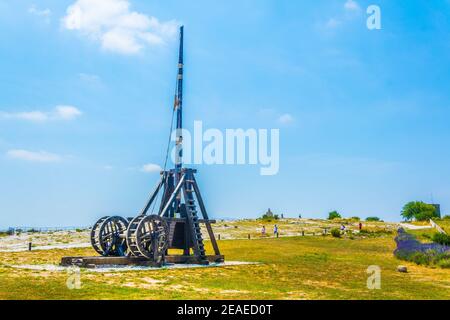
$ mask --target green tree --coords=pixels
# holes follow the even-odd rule
[[[366,220],[368,222],[377,222],[381,220],[380,218],[376,217],[367,217]]]
[[[414,219],[418,221],[423,221],[428,220],[437,216],[436,212],[436,208],[432,205],[417,201],[413,201],[406,204],[403,208],[401,213],[402,217],[409,221]]]
[[[336,211],[331,211],[333,212],[330,212],[328,216],[328,220],[339,219],[341,219],[342,218],[340,214]]]

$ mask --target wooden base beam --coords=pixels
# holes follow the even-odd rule
[[[60,266],[76,266],[84,268],[91,268],[111,266],[138,266],[161,267],[160,265],[143,257],[103,257],[100,256],[96,257],[63,257]],[[205,264],[206,260],[201,260],[195,256],[175,255],[166,256],[166,263],[173,264]],[[206,257],[207,263],[219,263],[224,261],[224,255],[211,255]]]

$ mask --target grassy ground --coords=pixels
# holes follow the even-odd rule
[[[327,237],[297,237],[273,239],[220,241],[220,247],[228,260],[258,262],[262,264],[223,267],[219,268],[139,271],[112,273],[96,273],[82,270],[81,276],[82,286],[80,290],[69,290],[66,285],[67,276],[66,272],[35,271],[12,268],[8,265],[58,263],[62,256],[94,255],[92,249],[77,249],[55,250],[13,253],[0,253],[0,299],[450,299],[450,269],[433,269],[406,263],[410,272],[406,274],[396,272],[397,265],[404,264],[392,256],[395,244],[392,236],[387,236],[352,240]],[[377,265],[381,267],[382,290],[369,290],[366,285],[367,277],[366,268],[371,265]]]
[[[419,241],[427,243],[432,242],[431,239],[434,234],[438,232],[436,229],[432,228],[433,229],[415,230],[408,230],[408,232],[414,235]],[[446,219],[435,219],[435,221],[446,233],[450,235],[450,220]],[[429,222],[424,221],[426,222],[415,222],[412,224],[416,225],[419,225],[428,226]]]
[[[450,234],[450,219],[443,219],[435,221],[440,227],[445,230],[447,234]]]
[[[298,236],[304,234],[308,236],[322,234],[325,230],[329,233],[332,228],[339,228],[342,224],[346,226],[347,230],[352,231],[357,231],[359,222],[360,221],[340,219],[332,220],[308,219],[283,219],[279,220],[249,220],[227,221],[219,221],[214,226],[215,235],[221,235],[221,239],[247,239],[249,234],[251,238],[257,238],[261,236],[261,229],[265,225],[267,234],[271,235],[275,224],[278,226],[281,237],[286,236]],[[371,231],[396,230],[397,224],[381,222],[363,222],[364,229]]]

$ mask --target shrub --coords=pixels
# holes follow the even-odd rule
[[[442,268],[450,268],[450,259],[444,259],[440,260],[436,263],[437,265],[438,266]]]
[[[266,222],[271,222],[273,220],[279,220],[279,215],[276,214],[272,216],[270,216],[266,214],[264,214],[261,218],[261,220],[268,221]]]
[[[442,220],[450,220],[450,215],[444,215],[446,216],[442,217]]]
[[[381,219],[377,217],[367,217],[366,220],[368,222],[377,222],[381,221]]]
[[[402,260],[413,262],[419,265],[430,266],[438,266],[442,268],[450,268],[450,254],[446,253],[440,253],[435,250],[429,250],[424,252],[419,251],[413,252],[400,252],[396,253],[396,257]]]
[[[333,212],[330,212],[328,216],[328,220],[340,219],[342,218],[340,214],[336,211],[331,211]]]
[[[341,236],[341,231],[339,229],[335,228],[334,228],[332,229],[331,230],[331,235],[336,238],[340,238]]]
[[[352,220],[358,221],[362,220],[358,217],[357,216],[349,218]]]
[[[76,230],[77,233],[81,233],[83,230],[78,228]]]
[[[450,236],[446,234],[439,233],[435,233],[431,238],[433,242],[443,245],[449,246],[450,244]]]
[[[428,255],[422,252],[415,252],[409,256],[409,260],[419,265],[429,265],[431,262],[431,255]]]
[[[401,214],[406,220],[410,220],[415,219],[418,221],[425,221],[437,217],[436,207],[432,205],[422,202],[414,201],[406,204],[403,208]]]

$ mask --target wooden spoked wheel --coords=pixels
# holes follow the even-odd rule
[[[105,220],[109,218],[109,216],[105,216],[98,220],[94,225],[91,231],[90,238],[93,249],[99,254],[101,255],[105,254],[101,248],[100,241],[100,227],[103,223]]]
[[[164,259],[168,246],[169,227],[166,220],[156,215],[151,215],[149,216],[139,216],[133,219],[130,223],[127,232],[127,245],[132,255],[139,257],[145,257],[157,263],[162,263]]]
[[[111,217],[105,217],[99,220],[94,226],[91,232],[91,242],[95,250],[100,254],[104,256],[124,256],[127,254],[126,233],[128,226],[128,221],[122,217],[116,216]]]

